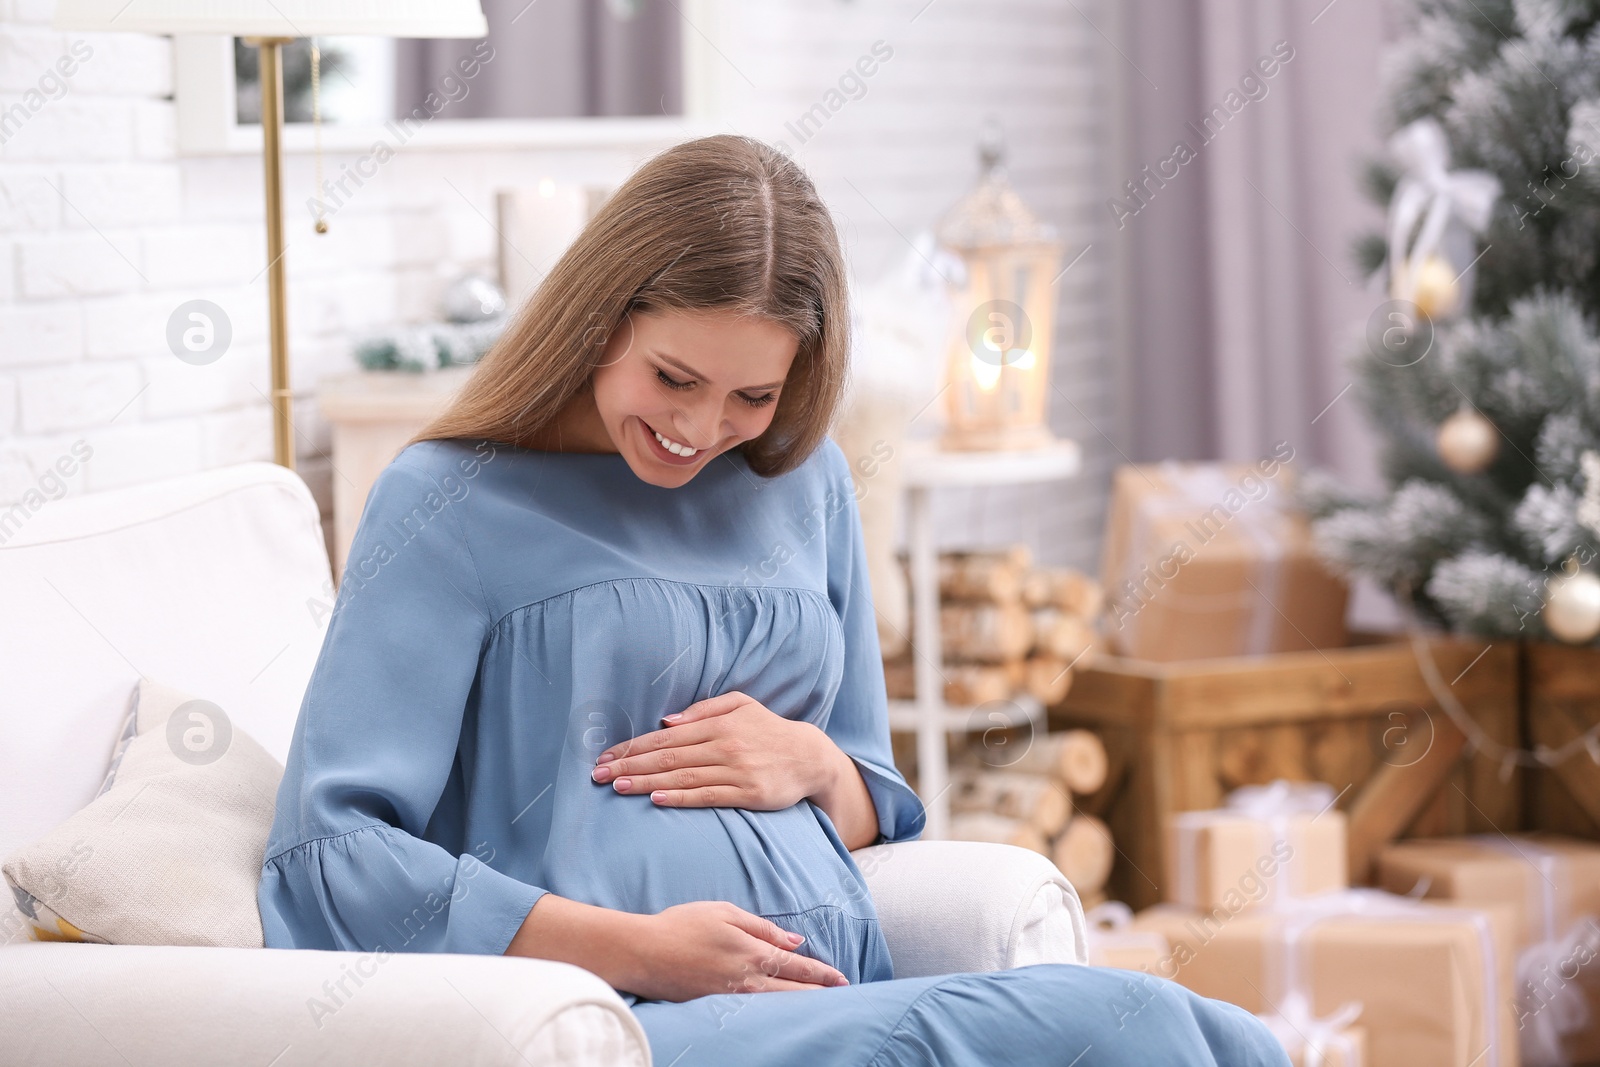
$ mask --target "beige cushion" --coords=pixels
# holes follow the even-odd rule
[[[272,462],[253,462],[49,501],[17,527],[0,507],[0,691],[0,778],[6,793],[0,808],[0,860],[69,818],[93,800],[140,674],[223,705],[231,719],[279,761],[286,761],[298,711],[326,632],[334,593],[317,505],[299,475]],[[92,462],[111,462],[101,451]],[[6,904],[0,920],[13,918]]]
[[[86,941],[111,944],[261,947],[264,939],[255,897],[282,766],[215,705],[145,679],[135,689],[130,725],[99,796],[47,834],[9,855],[1,868],[33,940]]]

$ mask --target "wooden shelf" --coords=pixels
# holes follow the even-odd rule
[[[966,734],[998,727],[1019,726],[1032,722],[1036,728],[1042,728],[1046,720],[1046,708],[1037,699],[1027,694],[1019,694],[1010,699],[1018,714],[1009,722],[1005,721],[1005,708],[991,705],[961,706],[943,705],[945,728],[948,733]],[[889,723],[892,731],[916,732],[921,721],[921,712],[916,701],[890,699],[889,704]]]

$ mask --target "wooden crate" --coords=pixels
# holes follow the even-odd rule
[[[1408,642],[1372,640],[1348,648],[1160,664],[1106,657],[1078,673],[1068,696],[1048,710],[1051,730],[1083,726],[1099,731],[1106,743],[1114,778],[1083,806],[1107,819],[1120,852],[1110,894],[1140,909],[1168,896],[1163,840],[1166,817],[1177,812],[1217,807],[1231,788],[1281,779],[1325,781],[1339,791],[1338,805],[1350,818],[1350,872],[1357,884],[1368,880],[1377,850],[1398,837],[1515,830],[1522,827],[1521,775],[1480,754],[1468,754],[1466,738],[1431,698]],[[1431,645],[1438,669],[1468,713],[1492,739],[1511,746],[1518,742],[1520,654],[1516,644],[1434,638]]]
[[[1523,649],[1524,746],[1558,749],[1580,737],[1600,721],[1600,649],[1530,642]],[[1580,751],[1556,767],[1530,770],[1525,779],[1525,823],[1528,828],[1593,838],[1600,837],[1600,769],[1586,751]]]

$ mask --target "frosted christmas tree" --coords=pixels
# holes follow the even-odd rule
[[[1391,298],[1374,315],[1354,365],[1371,424],[1383,433],[1382,467],[1391,492],[1381,500],[1356,500],[1322,477],[1306,480],[1319,548],[1344,573],[1370,577],[1413,605],[1420,616],[1459,632],[1590,642],[1600,628],[1600,269],[1600,0],[1413,0],[1404,38],[1386,58],[1388,153],[1369,169],[1370,191],[1388,210],[1387,232],[1362,241],[1359,255]]]

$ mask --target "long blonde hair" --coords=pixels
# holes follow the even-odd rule
[[[521,308],[449,407],[410,440],[471,437],[525,446],[590,381],[612,331],[633,311],[726,309],[775,321],[800,339],[768,430],[739,446],[755,472],[771,477],[798,467],[828,433],[843,397],[850,347],[845,266],[835,225],[812,183],[799,166],[772,147],[750,137],[722,134],[681,143],[651,158],[608,198]]]

